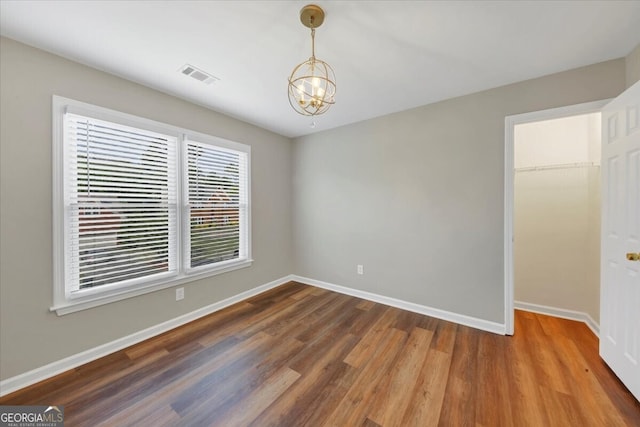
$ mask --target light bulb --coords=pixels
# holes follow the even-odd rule
[[[315,77],[313,77],[312,80],[312,96],[315,98],[317,98],[320,84],[319,78]]]

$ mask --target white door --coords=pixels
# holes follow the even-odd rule
[[[600,345],[600,355],[636,398],[640,401],[640,258],[640,161],[640,82],[638,82],[602,109],[602,215]]]

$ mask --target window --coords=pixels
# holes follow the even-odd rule
[[[249,146],[54,96],[54,305],[52,309],[64,314],[250,265],[249,206]]]
[[[240,224],[246,215],[247,202],[246,185],[240,185],[241,180],[246,176],[246,154],[232,150],[226,150],[204,143],[188,141],[186,147],[188,190],[188,204],[190,213],[189,244],[184,247],[191,268],[197,268],[239,258],[244,258],[247,245],[241,232]]]

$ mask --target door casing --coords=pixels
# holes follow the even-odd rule
[[[514,115],[505,117],[504,178],[504,249],[504,306],[505,334],[514,335],[514,257],[513,250],[514,228],[514,182],[515,178],[514,167],[515,142],[514,133],[515,126],[519,124],[548,120],[598,112],[612,99],[603,100],[550,109]]]

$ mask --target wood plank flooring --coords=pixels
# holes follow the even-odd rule
[[[0,399],[2,405],[27,404],[64,405],[66,426],[404,426],[640,426],[640,405],[598,357],[598,340],[583,323],[516,311],[516,336],[505,337],[302,284],[291,282],[171,331]]]

